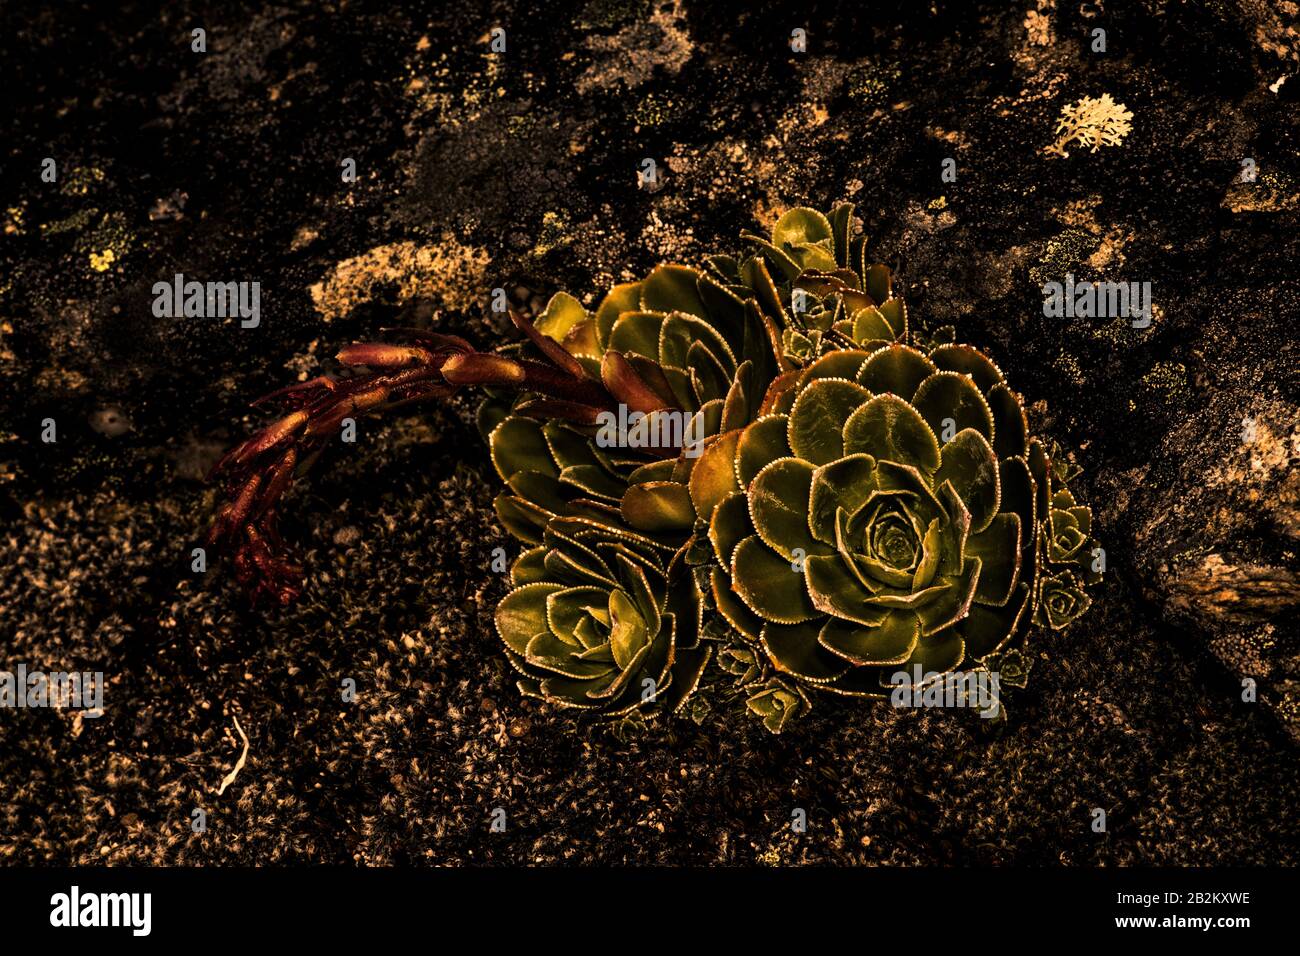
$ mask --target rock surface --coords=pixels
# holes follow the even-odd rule
[[[587,0],[562,12],[464,3],[436,13],[370,2],[204,13],[200,5],[1,13],[6,111],[0,278],[0,666],[104,671],[105,717],[43,711],[0,712],[0,860],[136,863],[782,863],[1297,864],[1300,697],[1298,510],[1300,87],[1296,5],[1288,0],[970,3],[897,0],[850,13],[805,3],[737,18],[698,0]],[[471,397],[363,430],[295,496],[284,525],[312,576],[304,601],[281,615],[249,611],[222,566],[190,571],[214,500],[200,479],[222,450],[263,420],[245,404],[273,388],[329,370],[337,347],[386,326],[431,322],[484,343],[508,334],[483,308],[497,285],[526,304],[564,287],[590,304],[605,287],[667,258],[693,260],[798,203],[821,205],[856,201],[875,255],[895,268],[913,315],[993,354],[1032,407],[1035,428],[1076,451],[1110,570],[1090,612],[1067,631],[1036,636],[1034,673],[1000,730],[964,714],[828,705],[777,739],[741,713],[659,724],[623,738],[520,699],[496,645],[490,615],[506,584],[490,570],[493,548],[509,547],[490,510],[496,479],[473,429]],[[1044,318],[1041,285],[1069,273],[1078,280],[1151,281],[1157,310],[1150,329],[1121,320]],[[203,280],[260,280],[262,323],[154,317],[151,287],[178,272]],[[1134,114],[1123,145],[1048,158],[1062,106],[1107,92]],[[488,51],[494,26],[506,29],[506,53]],[[658,172],[654,189],[637,186],[647,158]],[[807,30],[807,53],[789,50],[793,29]],[[217,794],[244,748],[250,752],[233,783]],[[1108,833],[1090,829],[1096,807],[1107,809]],[[206,810],[207,833],[191,832],[193,809]],[[489,832],[494,809],[506,810],[506,832]],[[191,50],[193,28],[206,29],[207,52]],[[56,182],[40,180],[43,158],[56,160]],[[795,808],[807,811],[807,833],[789,827]]]

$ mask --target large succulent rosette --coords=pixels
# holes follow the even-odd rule
[[[715,501],[707,520],[718,563],[712,582],[717,605],[735,627],[759,642],[779,670],[821,690],[850,695],[881,695],[899,670],[941,674],[983,658],[1006,645],[1025,622],[1038,576],[1038,487],[1023,407],[994,364],[972,347],[944,346],[927,353],[894,343],[877,349],[834,351],[803,370],[791,385],[771,398],[771,411],[732,436],[724,436],[734,451],[734,488]]]

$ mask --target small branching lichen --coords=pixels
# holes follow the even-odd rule
[[[1056,130],[1057,140],[1043,150],[1050,156],[1069,157],[1065,147],[1073,143],[1088,147],[1092,153],[1102,146],[1119,146],[1130,131],[1133,114],[1122,104],[1115,102],[1109,93],[1104,93],[1100,98],[1084,97],[1074,104],[1065,106],[1058,121]]]

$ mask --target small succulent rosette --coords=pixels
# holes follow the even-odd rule
[[[676,711],[695,688],[712,649],[700,645],[701,601],[688,570],[663,544],[596,519],[565,516],[548,522],[541,545],[524,552],[511,568],[513,588],[496,610],[496,624],[509,660],[519,674],[518,686],[525,695],[613,718],[635,710]]]
[[[1090,508],[1079,503],[1066,483],[1078,473],[1054,460],[1038,464],[1044,491],[1041,498],[1046,517],[1041,521],[1040,546],[1044,563],[1036,605],[1035,622],[1060,631],[1088,610],[1092,600],[1086,589],[1100,582],[1105,570],[1105,554],[1098,541],[1091,536],[1092,517]]]

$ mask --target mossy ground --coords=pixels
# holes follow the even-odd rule
[[[13,862],[730,863],[1294,864],[1300,856],[1295,807],[1300,756],[1287,729],[1286,690],[1298,678],[1295,617],[1232,629],[1233,646],[1167,610],[1160,570],[1219,546],[1250,559],[1294,566],[1297,528],[1243,490],[1203,491],[1201,474],[1234,474],[1242,418],[1258,414],[1285,445],[1295,420],[1300,79],[1268,87],[1296,67],[1286,3],[1059,5],[1049,44],[1030,44],[1024,4],[895,2],[852,13],[803,4],[736,17],[708,4],[597,1],[562,10],[464,4],[426,12],[379,3],[210,11],[188,4],[82,13],[4,10],[1,72],[10,93],[0,261],[0,645],[4,665],[105,671],[107,715],[94,721],[48,711],[0,712],[0,858]],[[320,467],[287,509],[285,531],[313,575],[304,601],[284,614],[248,611],[224,567],[189,572],[213,499],[197,479],[221,450],[259,422],[247,400],[325,368],[337,346],[387,326],[431,321],[484,342],[506,333],[472,306],[500,284],[526,298],[564,287],[586,298],[666,257],[693,259],[798,202],[823,206],[858,201],[874,254],[895,267],[915,320],[947,325],[994,356],[1033,409],[1035,428],[1075,450],[1111,568],[1089,614],[1066,632],[1037,635],[1033,676],[998,729],[971,714],[827,703],[778,739],[742,713],[663,723],[623,738],[519,698],[492,631],[490,615],[506,584],[489,566],[503,537],[490,508],[497,481],[472,425],[472,396],[387,425],[363,424],[359,442]],[[1043,317],[1039,283],[1069,270],[1078,278],[1152,281],[1160,314],[1152,328]],[[151,284],[178,271],[199,279],[262,281],[262,326],[153,317]],[[1135,113],[1123,147],[1045,158],[1061,105],[1105,91]],[[410,253],[371,283],[341,265],[390,246]],[[1268,175],[1265,194],[1245,197],[1235,179],[1246,156]],[[249,737],[248,763],[222,796],[215,791],[242,751],[234,717]],[[1240,676],[1258,669],[1262,702],[1241,703]],[[636,187],[643,159],[657,161],[659,189]],[[505,26],[508,52],[490,56],[487,34]],[[58,183],[39,181],[42,157],[59,161]],[[1108,53],[1090,53],[1088,35],[1106,26]],[[808,53],[788,51],[793,28],[808,30]],[[190,52],[192,27],[207,29],[208,53]],[[58,443],[39,442],[42,419],[57,421]],[[340,182],[342,158],[357,160],[358,182]],[[1093,833],[1091,808],[1107,809],[1108,833]],[[190,832],[193,808],[207,810],[208,832]],[[939,180],[943,158],[957,159],[957,182]],[[507,810],[506,832],[488,830],[494,808]],[[789,827],[796,806],[808,812],[807,833]],[[103,427],[114,409],[131,429]]]

